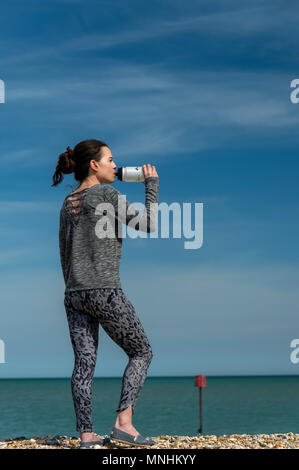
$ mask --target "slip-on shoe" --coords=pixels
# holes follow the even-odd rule
[[[133,435],[123,431],[115,427],[113,427],[110,435],[110,439],[111,443],[116,442],[114,443],[129,444],[135,446],[149,446],[154,445],[157,443],[155,441],[151,439],[145,438],[140,434],[136,436]]]

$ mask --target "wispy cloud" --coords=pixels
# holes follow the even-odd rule
[[[13,168],[17,167],[19,171],[22,170],[33,167],[36,169],[46,165],[47,163],[47,149],[37,147],[33,148],[29,148],[15,149],[18,145],[18,141],[13,141],[13,150],[9,149],[5,150],[3,149],[4,145],[3,143],[0,155],[0,162],[1,166],[6,168],[10,167]],[[7,143],[11,144],[10,139]]]
[[[113,152],[129,161],[136,160],[136,156],[178,156],[188,152],[197,152],[199,156],[204,150],[236,146],[249,146],[253,139],[262,136],[263,142],[279,142],[280,135],[285,142],[287,133],[295,138],[294,129],[299,125],[299,114],[296,107],[288,101],[290,76],[283,72],[272,72],[260,66],[260,72],[248,72],[241,63],[239,67],[212,59],[209,65],[201,66],[201,58],[194,51],[190,65],[179,68],[169,64],[165,56],[147,60],[126,59],[122,54],[113,59],[104,54],[97,57],[84,53],[145,42],[187,32],[193,34],[195,39],[202,38],[211,45],[210,50],[214,53],[228,38],[230,47],[223,52],[228,54],[240,48],[242,55],[248,45],[253,48],[257,40],[259,54],[264,46],[266,52],[277,49],[275,43],[278,30],[282,35],[281,48],[285,47],[284,41],[291,41],[296,25],[295,8],[282,8],[282,3],[252,1],[249,7],[246,2],[227,1],[224,8],[217,0],[208,10],[200,8],[193,1],[194,15],[176,3],[170,14],[156,15],[155,11],[147,18],[137,15],[133,24],[103,33],[94,32],[73,36],[69,34],[56,42],[52,39],[50,45],[27,45],[28,49],[15,55],[11,53],[2,59],[3,66],[32,62],[39,71],[38,76],[29,72],[19,80],[9,80],[6,101],[16,107],[30,102],[38,115],[44,105],[47,109],[47,118],[61,126],[68,122],[76,128],[82,129],[82,135],[100,133],[108,135],[114,143]],[[25,166],[44,165],[46,161],[43,151],[37,152],[35,158],[27,158],[29,150],[17,149],[0,158],[3,164],[14,160]],[[60,64],[67,65],[67,72],[59,70],[59,81],[56,72]],[[39,65],[44,58],[48,61],[46,72]],[[34,126],[35,111],[29,116]],[[51,67],[52,75],[47,72]]]
[[[279,30],[281,40],[288,40],[291,30],[295,33],[297,26],[295,11],[298,7],[287,8],[276,5],[271,2],[263,2],[263,6],[257,2],[253,2],[250,7],[232,2],[226,2],[226,11],[221,10],[221,3],[216,1],[215,11],[187,16],[182,11],[170,19],[151,17],[142,19],[142,23],[137,20],[134,28],[119,30],[108,33],[92,33],[58,42],[50,46],[38,47],[25,51],[20,54],[12,55],[2,58],[2,63],[6,65],[23,61],[35,61],[46,58],[60,57],[71,52],[103,50],[113,47],[139,43],[144,41],[192,31],[196,36],[205,36],[216,38],[221,35],[221,39],[239,37],[255,37],[260,34],[264,37],[266,33],[272,35],[273,41]],[[267,37],[266,47],[271,47],[271,38]],[[194,9],[198,12],[198,5],[194,3]],[[241,47],[238,43],[234,43],[235,48]],[[287,23],[288,29],[282,26]]]
[[[242,146],[243,139],[238,137],[236,130],[251,132],[256,136],[260,133],[271,132],[275,129],[275,139],[287,131],[293,133],[292,129],[299,125],[299,112],[285,99],[289,89],[289,80],[283,73],[279,74],[233,71],[214,72],[210,71],[179,71],[174,75],[156,66],[144,65],[135,66],[108,60],[104,69],[98,76],[96,69],[92,78],[69,79],[67,83],[55,80],[39,79],[38,83],[23,83],[22,87],[29,89],[22,95],[18,88],[19,84],[11,84],[10,100],[18,102],[29,96],[34,100],[43,103],[55,102],[55,120],[61,122],[72,121],[84,126],[93,132],[101,128],[112,135],[117,131],[117,137],[114,149],[128,159],[135,158],[137,154],[180,154],[185,151],[200,151],[221,146],[230,139]],[[13,154],[12,159],[24,156],[21,151]],[[30,96],[30,89],[35,90],[37,94]],[[11,157],[9,155],[4,158],[8,161]],[[47,90],[44,95],[42,89]]]
[[[0,200],[0,213],[25,212],[36,212],[53,211],[57,212],[57,206],[55,203],[36,201],[10,201]]]
[[[9,264],[17,260],[21,260],[28,255],[28,251],[25,247],[24,249],[16,249],[10,250],[0,251],[0,262],[1,266]]]

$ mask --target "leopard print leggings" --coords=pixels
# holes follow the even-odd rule
[[[118,408],[116,412],[124,411],[131,404],[133,415],[136,402],[145,380],[148,368],[153,356],[152,350],[142,325],[133,306],[126,296],[121,288],[100,288],[65,292],[64,303],[66,311],[72,345],[75,357],[75,362],[71,382],[71,386],[76,418],[76,430],[80,432],[93,432],[92,415],[92,383],[97,356],[99,325],[100,324],[113,341],[123,349],[129,358],[122,380],[122,389]]]

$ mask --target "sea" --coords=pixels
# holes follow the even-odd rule
[[[133,419],[133,425],[143,436],[177,435],[181,436],[246,434],[299,433],[299,376],[206,376],[206,386],[201,388],[201,415],[202,419],[200,424],[200,389],[195,386],[195,377],[147,377],[136,403]],[[66,378],[30,378],[0,379],[0,440],[23,436],[27,438],[35,436],[59,436],[79,437],[76,427],[76,420],[71,390],[71,377]],[[94,377],[92,390],[93,396],[93,409],[92,413],[94,432],[103,435],[109,435],[116,419],[116,410],[119,403],[122,378],[104,378]]]

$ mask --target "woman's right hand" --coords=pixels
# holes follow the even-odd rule
[[[144,177],[144,178],[151,177],[158,177],[158,175],[155,166],[151,166],[150,164],[147,164],[142,166]],[[144,180],[143,183],[145,184]]]

